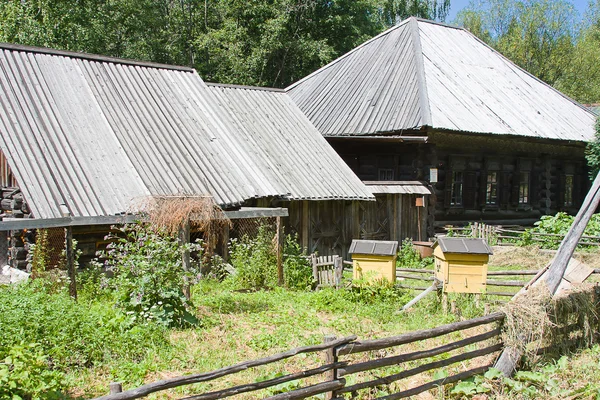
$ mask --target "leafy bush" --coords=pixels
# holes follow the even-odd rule
[[[105,259],[104,266],[113,273],[113,277],[106,280],[107,287],[113,291],[118,306],[126,312],[132,320],[155,320],[166,326],[184,326],[197,323],[196,319],[187,309],[192,306],[186,299],[183,292],[184,285],[192,279],[195,272],[183,270],[182,254],[183,250],[201,252],[200,244],[180,244],[177,239],[149,229],[142,224],[124,225],[119,229],[120,235],[116,236],[103,255]]]
[[[541,217],[539,221],[534,224],[534,228],[526,230],[519,238],[518,244],[523,246],[527,245],[536,244],[543,248],[550,249],[557,249],[561,243],[562,239],[568,232],[575,218],[563,212],[560,212],[553,216],[546,215]],[[584,232],[585,236],[600,236],[600,214],[594,214],[590,220]],[[594,242],[594,239],[583,238],[581,242]],[[556,235],[561,236],[551,236],[535,235],[536,233]],[[580,247],[585,247],[585,245],[580,245]]]
[[[344,292],[344,297],[354,303],[366,304],[366,305],[384,302],[390,302],[398,304],[403,304],[409,301],[411,295],[406,291],[394,286],[395,284],[384,279],[375,281],[360,279],[355,279],[350,287],[346,288]]]
[[[313,284],[312,268],[306,254],[302,249],[297,240],[297,235],[288,235],[285,239],[283,254],[284,253],[283,265],[285,284],[287,288],[302,290],[311,289]]]
[[[26,344],[22,342],[8,346],[0,346],[0,398],[17,400],[18,399],[61,399],[61,392],[65,387],[64,376],[61,372],[50,370],[47,363],[47,356],[45,356],[42,348],[39,344],[33,343]]]
[[[428,257],[421,259],[420,253],[414,246],[412,241],[410,238],[406,238],[402,243],[398,252],[396,264],[396,268],[426,268],[430,267],[433,263],[433,257]]]
[[[118,360],[126,360],[139,361],[147,355],[148,350],[167,343],[164,330],[158,325],[153,323],[135,324],[127,316],[103,301],[98,301],[81,296],[77,302],[70,298],[66,290],[58,293],[51,292],[37,280],[11,287],[0,287],[0,348],[11,348],[22,343],[39,343],[44,354],[48,356],[46,361],[52,369],[61,370],[102,365]]]
[[[236,272],[233,278],[236,285],[242,288],[251,289],[271,288],[277,285],[277,276],[276,255],[273,243],[273,236],[266,226],[261,226],[256,237],[252,238],[245,234],[241,239],[232,239],[229,244],[229,249],[230,261]]]

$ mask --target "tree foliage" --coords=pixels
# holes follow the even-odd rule
[[[598,117],[596,123],[596,128],[595,139],[588,143],[586,150],[586,157],[588,165],[590,169],[590,176],[593,180],[600,171],[600,117]]]
[[[492,46],[518,65],[539,78],[581,102],[595,102],[600,100],[600,70],[597,66],[600,60],[600,10],[599,1],[595,4],[591,4],[586,20],[582,22],[572,3],[565,0],[485,0],[481,2],[472,1],[457,17],[456,23],[465,27],[481,39]]]
[[[0,3],[0,41],[48,47],[165,63],[192,66],[207,80],[220,82],[283,87],[309,73],[390,26],[411,15],[427,18],[443,20],[449,9],[449,0],[221,0],[6,0]]]

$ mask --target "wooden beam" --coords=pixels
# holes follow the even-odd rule
[[[74,253],[73,242],[72,227],[65,227],[65,243],[66,265],[70,281],[69,286],[69,292],[71,297],[77,300],[76,274]]]
[[[41,219],[33,218],[4,218],[0,223],[0,231],[4,231],[30,229],[35,229],[58,228],[70,226],[107,225],[118,225],[137,222],[145,219],[141,216],[137,215],[109,215],[107,216],[66,217]],[[224,211],[225,217],[232,219],[237,219],[267,217],[288,216],[288,210],[285,208],[243,208],[238,210],[228,211]]]
[[[278,278],[278,285],[283,287],[284,283],[283,259],[283,242],[282,221],[282,217],[277,215],[276,220],[276,259]]]
[[[190,220],[185,220],[179,230],[179,243],[181,247],[182,259],[182,267],[186,274],[190,271],[191,267],[190,252],[187,246],[190,242]],[[190,286],[187,275],[184,278],[183,294],[189,302],[191,295],[190,290]]]

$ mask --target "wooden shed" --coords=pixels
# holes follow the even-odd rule
[[[353,279],[359,279],[363,278],[371,281],[384,279],[394,283],[396,279],[396,262],[398,245],[397,241],[358,240],[353,240],[350,247],[349,253],[352,257],[353,263]]]
[[[489,255],[494,254],[484,239],[464,238],[439,238],[435,244],[433,253],[435,258],[435,277],[439,280],[443,282],[443,291],[449,293],[481,293],[485,291],[486,287],[487,271]]]

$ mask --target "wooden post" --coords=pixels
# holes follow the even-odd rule
[[[490,312],[490,304],[488,303],[484,303],[484,315],[488,315]]]
[[[122,391],[122,383],[118,382],[113,382],[109,384],[109,390],[111,395],[114,394],[121,393]]]
[[[451,313],[456,315],[457,313],[457,305],[455,300],[454,300],[452,301],[451,302]]]
[[[68,274],[70,280],[69,289],[70,296],[77,300],[76,274],[73,244],[72,227],[68,226],[70,227],[65,227],[65,244],[66,266]]]
[[[447,291],[446,293],[442,287],[442,304],[443,312],[446,314],[448,311],[448,296]]]
[[[283,287],[284,282],[283,259],[282,261],[283,253],[283,243],[282,220],[281,216],[276,216],[276,253],[277,261],[278,285]]]
[[[307,253],[311,253],[310,244],[310,233],[309,224],[310,220],[309,215],[309,204],[306,200],[302,202],[303,211],[302,212],[302,226],[301,231],[302,247],[306,249]]]
[[[339,360],[336,354],[335,348],[329,348],[326,352],[326,364],[330,364],[335,363]],[[325,375],[327,381],[329,382],[337,380],[337,369],[333,369],[326,372]],[[337,339],[336,336],[331,335],[327,335],[324,339],[324,343],[334,342]],[[325,399],[329,400],[335,398],[337,394],[334,392],[329,392],[325,394]]]
[[[340,256],[334,256],[334,279],[335,287],[339,289],[342,285],[343,265],[343,258]]]
[[[182,224],[179,233],[179,242],[181,246],[187,246],[190,242],[190,222],[187,218]],[[190,257],[190,253],[188,249],[182,247],[182,267],[186,274],[189,272],[191,265]],[[191,295],[189,281],[187,276],[185,276],[184,279],[183,293],[187,300],[190,300]]]

